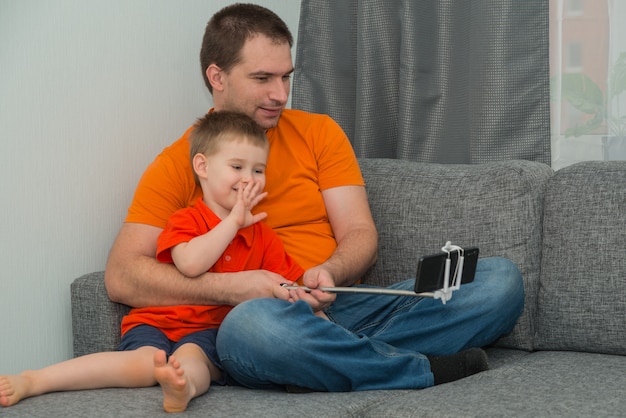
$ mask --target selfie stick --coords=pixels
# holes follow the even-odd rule
[[[464,255],[464,251],[460,246],[452,245],[449,240],[443,248],[442,246],[442,251],[448,254],[445,262],[444,279],[444,284],[443,288],[432,292],[426,292],[418,293],[414,291],[376,287],[321,287],[317,289],[325,292],[338,293],[362,293],[384,295],[421,297],[427,297],[441,300],[443,304],[452,298],[452,293],[460,288],[463,267]],[[451,255],[454,251],[458,252],[458,260],[457,265],[451,282],[450,277]],[[292,290],[298,289],[302,289],[307,292],[314,290],[304,286],[282,284],[284,288]]]
[[[431,292],[416,293],[415,291],[397,289],[393,289],[374,287],[320,287],[316,289],[326,292],[335,293],[361,293],[385,295],[409,296],[426,297],[435,298],[435,293]],[[282,287],[289,290],[302,289],[307,292],[314,290],[305,286],[291,285],[283,284]]]

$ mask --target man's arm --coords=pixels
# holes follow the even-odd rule
[[[374,264],[377,258],[378,236],[369,206],[365,189],[361,186],[342,186],[322,191],[328,215],[337,243],[337,247],[332,256],[325,262],[306,271],[302,283],[309,288],[332,286],[348,286],[353,284],[362,277],[369,267]],[[309,294],[303,291],[298,290],[294,299],[303,299],[312,306],[315,311],[323,309],[332,303],[337,295],[314,290]]]
[[[336,286],[349,286],[361,279],[365,273],[375,262],[377,258],[378,240],[378,234],[371,213],[366,191],[363,186],[343,186],[329,189],[322,192],[330,222],[337,242],[337,247],[332,256],[320,266],[331,272]]]
[[[279,275],[263,270],[257,270],[235,273],[207,273],[192,279],[183,276],[173,265],[159,262],[155,259],[157,238],[161,231],[160,228],[138,223],[124,223],[110,252],[105,274],[105,284],[109,297],[113,301],[136,307],[190,304],[216,305],[221,304],[234,305],[255,297],[275,297],[287,300],[290,293],[279,284],[290,283]]]

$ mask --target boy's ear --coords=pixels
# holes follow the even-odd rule
[[[216,64],[212,64],[207,67],[206,72],[206,76],[214,90],[221,91],[223,90],[223,72]]]
[[[194,172],[196,173],[198,177],[202,178],[206,178],[207,176],[207,161],[206,156],[200,153],[197,153],[193,158],[192,163]]]

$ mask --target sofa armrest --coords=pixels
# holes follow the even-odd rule
[[[113,302],[108,298],[104,283],[104,271],[86,274],[74,280],[71,286],[71,298],[73,341],[74,356],[81,356],[89,353],[116,350],[120,342],[120,325],[123,316],[127,314],[130,308],[124,305]]]

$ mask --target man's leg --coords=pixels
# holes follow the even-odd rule
[[[395,347],[407,348],[428,355],[450,355],[467,348],[486,346],[512,330],[523,309],[524,301],[524,291],[522,277],[516,266],[508,259],[493,257],[479,260],[474,281],[461,287],[445,305],[439,299],[407,297],[388,300],[384,305],[377,295],[340,294],[335,302],[326,312],[331,319],[350,331],[383,341]],[[398,289],[412,290],[414,285],[413,279],[389,286]],[[378,310],[375,318],[367,314],[373,309]]]
[[[438,300],[407,297],[354,294],[341,294],[327,312],[332,321],[327,321],[313,315],[309,306],[303,302],[293,303],[271,299],[257,299],[239,305],[227,316],[218,333],[217,348],[222,364],[229,374],[242,384],[251,387],[272,387],[278,385],[291,385],[326,391],[341,391],[379,389],[420,388],[433,385],[434,381],[426,355],[440,355],[453,354],[464,348],[481,346],[489,343],[512,328],[523,307],[523,287],[519,273],[513,264],[504,259],[490,259],[479,262],[475,282],[462,287],[445,306]],[[400,288],[411,288],[412,280],[393,286]]]
[[[308,388],[319,391],[346,391],[390,388],[426,387],[434,384],[428,361],[422,354],[406,349],[397,349],[381,341],[354,334],[337,324],[314,315],[309,305],[302,301],[291,303],[276,299],[254,299],[239,305],[228,314],[218,331],[217,346],[220,362],[229,375],[242,385],[255,388],[267,388],[290,385]],[[399,379],[389,379],[389,375],[396,375]]]

